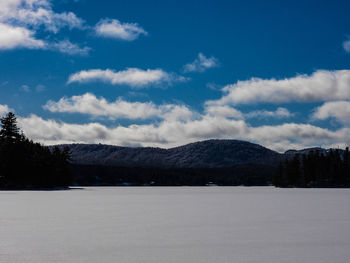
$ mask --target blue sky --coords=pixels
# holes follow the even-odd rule
[[[350,145],[350,36],[349,1],[162,1],[22,0],[1,0],[0,8],[0,115],[12,110],[17,114],[20,126],[29,137],[45,144],[70,143],[103,143],[119,145],[171,147],[199,140],[218,138],[240,139],[255,142],[279,151],[312,146],[343,147]]]

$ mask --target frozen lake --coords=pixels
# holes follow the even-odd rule
[[[120,188],[114,187],[89,187],[81,190],[59,191],[0,191],[0,262],[33,263],[68,262],[169,263],[173,262],[184,263],[218,262],[241,263],[257,262],[262,263],[309,263],[350,262],[350,189],[278,189],[267,187],[161,187],[157,188],[139,187]]]

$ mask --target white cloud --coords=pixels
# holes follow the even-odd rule
[[[317,108],[316,109],[312,116],[315,119],[324,120],[328,118],[334,118],[340,122],[345,123],[350,123],[350,101],[334,101],[332,102],[327,102],[325,103],[321,106]]]
[[[159,117],[162,118],[167,121],[188,121],[193,119],[198,116],[200,115],[195,112],[192,112],[187,106],[183,105],[168,104],[164,104],[157,107],[161,110],[161,115],[160,113]]]
[[[17,48],[40,49],[46,49],[46,44],[44,41],[36,39],[34,36],[34,32],[23,27],[13,26],[5,24],[0,23],[0,50],[8,50]]]
[[[81,55],[83,56],[88,55],[91,48],[87,47],[80,47],[76,44],[72,43],[68,40],[62,40],[62,41],[55,43],[54,42],[51,46],[51,49],[59,51],[59,52],[71,55]]]
[[[71,29],[76,28],[82,29],[84,25],[84,21],[71,12],[55,13],[52,9],[51,1],[47,0],[2,0],[0,4],[0,21],[11,24],[26,27],[37,28],[43,25],[46,30],[56,33],[63,27],[67,27]]]
[[[141,27],[136,23],[122,23],[118,20],[114,19],[101,19],[96,25],[94,29],[97,36],[111,38],[128,41],[132,41],[136,39],[141,35],[147,35],[148,33]]]
[[[204,117],[202,120],[188,121],[182,121],[173,119],[163,121],[158,124],[148,124],[112,127],[110,128],[98,123],[78,124],[71,124],[60,122],[53,120],[45,120],[35,115],[32,115],[26,118],[19,118],[19,123],[25,134],[32,139],[47,144],[70,143],[74,142],[95,143],[104,143],[118,145],[122,145],[139,144],[145,146],[157,146],[168,147],[180,145],[184,143],[191,142],[199,139],[215,137],[227,137],[229,133],[231,137],[242,133],[246,126],[243,121],[230,121],[223,118]]]
[[[46,144],[71,143],[75,142],[88,143],[102,143],[118,145],[132,145],[139,144],[143,146],[149,146],[172,147],[200,140],[214,138],[250,140],[279,151],[284,151],[290,148],[300,148],[314,146],[316,145],[325,147],[336,146],[344,146],[350,144],[349,132],[350,128],[344,128],[334,131],[332,131],[308,124],[302,124],[290,123],[273,126],[252,127],[243,121],[205,115],[199,119],[186,121],[172,120],[165,120],[157,124],[145,124],[125,126],[107,127],[99,123],[77,124],[72,124],[50,120],[45,120],[35,115],[32,115],[26,118],[19,118],[19,123],[24,132],[29,138]]]
[[[282,107],[278,107],[276,111],[259,110],[250,112],[246,114],[245,115],[246,118],[289,118],[295,115],[292,113],[287,109]]]
[[[289,118],[293,116],[295,115],[288,110],[288,109],[281,107],[277,108],[277,110],[275,111],[259,110],[246,113],[244,113],[228,105],[205,105],[205,112],[210,115],[213,116],[218,116],[223,117],[240,119],[255,118]]]
[[[35,115],[31,115],[30,117],[24,118],[18,118],[19,125],[26,135],[33,140],[49,144],[53,143],[72,142],[96,142],[101,141],[108,138],[108,128],[100,124],[96,123],[91,123],[83,125],[75,124],[70,124],[54,121],[56,120],[45,120]]]
[[[215,57],[211,57],[209,58],[204,55],[201,53],[199,53],[197,58],[191,63],[184,65],[183,70],[185,73],[194,72],[203,72],[211,68],[218,67],[219,64],[217,59]]]
[[[224,117],[235,118],[239,119],[243,118],[243,113],[236,109],[232,107],[225,105],[222,106],[218,105],[208,105],[210,106],[206,106],[205,110],[207,114],[211,115],[212,116],[219,116]]]
[[[71,75],[68,80],[68,83],[78,82],[81,83],[85,83],[89,82],[100,81],[114,85],[127,85],[138,88],[152,84],[167,83],[169,84],[175,81],[183,81],[186,79],[171,73],[168,73],[160,69],[150,69],[144,70],[136,68],[129,68],[122,71],[117,72],[109,69],[103,70],[99,69],[85,70]]]
[[[97,117],[107,117],[110,119],[118,119],[122,118],[133,119],[138,119],[161,118],[171,120],[189,119],[194,115],[185,105],[166,104],[157,106],[152,102],[131,102],[125,101],[119,98],[114,102],[109,102],[104,98],[98,98],[93,94],[87,93],[80,96],[74,96],[70,98],[61,98],[58,102],[50,101],[49,100],[43,108],[53,112],[80,113],[87,114]]]
[[[347,40],[343,42],[343,46],[344,50],[348,53],[350,53],[350,40]]]
[[[51,1],[47,0],[1,0],[0,5],[0,50],[8,50],[22,48],[33,49],[56,50],[60,52],[72,55],[85,55],[89,52],[90,48],[87,47],[81,48],[67,40],[56,42],[50,41],[51,36],[50,34],[58,32],[61,28],[66,27],[70,29],[76,28],[85,30],[84,21],[71,12],[55,13],[52,9]],[[45,40],[35,38],[35,34],[39,32],[43,33],[42,29],[50,33],[45,35]]]
[[[239,81],[234,84],[225,86],[222,90],[225,94],[221,99],[207,102],[209,104],[215,104],[219,105],[232,104],[262,102],[275,103],[299,101],[300,102],[305,102],[324,101],[350,99],[350,70],[339,70],[333,71],[319,70],[310,75],[299,75],[295,77],[283,79],[282,80],[270,79],[266,80],[258,78],[253,78],[246,81]]]
[[[12,110],[12,109],[7,106],[9,105],[1,105],[0,103],[0,117],[5,115],[7,113],[14,110]]]

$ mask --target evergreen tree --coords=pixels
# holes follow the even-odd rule
[[[69,166],[70,156],[68,147],[61,151],[57,146],[52,153],[49,148],[27,139],[18,127],[16,118],[14,114],[10,112],[5,117],[1,119],[0,142],[0,188],[40,188],[67,187],[70,183],[70,170]]]
[[[15,116],[12,112],[9,112],[5,117],[1,118],[1,124],[2,128],[0,131],[0,138],[2,141],[13,142],[24,139],[23,138],[23,136],[20,132],[20,130],[17,124],[17,120]]]
[[[302,155],[301,162],[298,154],[294,155],[292,159],[286,159],[284,165],[278,167],[277,173],[273,179],[273,184],[278,187],[288,186],[293,187],[341,187],[350,186],[350,155],[349,148],[346,148],[342,155],[340,150],[334,150],[330,149],[326,155],[317,151],[311,151],[306,155]],[[285,185],[283,183],[283,175],[286,175],[287,181]]]

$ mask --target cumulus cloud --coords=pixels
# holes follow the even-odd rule
[[[58,42],[50,41],[51,34],[57,34],[61,28],[66,27],[70,29],[76,28],[85,30],[84,21],[71,12],[55,13],[52,9],[51,1],[47,0],[2,0],[0,3],[0,50],[8,50],[21,48],[32,49],[54,50],[71,55],[85,55],[91,49],[87,47],[81,48],[67,40],[60,41]],[[36,38],[36,35],[39,31],[46,34],[45,40]]]
[[[348,53],[350,53],[350,40],[347,40],[343,42],[343,46],[344,50]]]
[[[45,120],[35,115],[24,118],[19,118],[19,122],[20,126],[28,137],[34,140],[47,144],[70,143],[76,142],[85,143],[102,143],[118,145],[134,145],[168,147],[172,147],[199,140],[217,138],[250,140],[279,151],[284,151],[291,148],[300,148],[318,145],[325,147],[336,146],[344,146],[350,144],[349,132],[350,128],[344,128],[334,131],[307,124],[303,124],[289,123],[280,125],[252,127],[243,120],[237,120],[204,115],[199,119],[183,121],[177,120],[165,120],[156,124],[144,124],[125,126],[108,127],[98,123],[78,124],[72,124],[50,120]]]
[[[8,50],[17,48],[40,49],[45,49],[47,45],[43,40],[39,40],[34,37],[34,32],[30,30],[23,27],[7,25],[7,24],[0,23],[0,50]]]
[[[0,103],[0,117],[5,115],[7,113],[14,110],[12,110],[12,109],[7,106],[9,105],[1,105]]]
[[[73,43],[68,40],[63,40],[56,43],[54,43],[51,45],[51,49],[59,51],[59,52],[71,55],[81,55],[83,56],[88,55],[91,48],[87,47],[81,47],[76,44]]]
[[[199,53],[197,58],[191,63],[184,65],[183,70],[184,73],[195,72],[203,72],[211,68],[218,67],[219,63],[217,59],[214,57],[207,57],[201,53]]]
[[[169,120],[182,120],[191,118],[193,114],[190,109],[183,105],[167,104],[158,106],[151,102],[131,102],[125,101],[120,98],[113,102],[109,102],[104,98],[98,98],[93,94],[87,93],[80,96],[73,96],[70,98],[62,98],[57,102],[49,101],[44,105],[44,109],[54,112],[77,113],[88,114],[95,117],[107,117],[110,119],[118,119],[122,118],[131,119],[138,119],[161,118]]]
[[[339,70],[333,71],[319,70],[310,75],[299,75],[295,77],[278,80],[276,79],[266,79],[254,78],[244,81],[239,81],[234,84],[225,86],[222,90],[225,94],[221,99],[207,102],[209,104],[223,105],[228,104],[244,104],[258,102],[277,103],[296,102],[310,102],[336,100],[350,99],[350,70]]]
[[[97,36],[122,40],[127,41],[132,41],[136,39],[141,35],[147,35],[148,33],[141,27],[136,23],[122,23],[118,20],[114,19],[101,19],[96,25],[94,29]]]
[[[276,111],[259,110],[250,112],[245,114],[245,117],[250,118],[289,118],[295,115],[292,113],[287,109],[282,107],[278,107]]]
[[[130,68],[120,71],[115,71],[108,69],[104,70],[98,69],[84,70],[71,75],[68,80],[68,83],[78,82],[83,83],[100,81],[114,85],[128,85],[136,88],[140,88],[152,84],[167,83],[169,84],[176,81],[183,81],[186,79],[171,73],[168,73],[160,69],[150,69],[144,70],[136,68]]]
[[[83,29],[84,22],[82,19],[77,17],[74,13],[70,12],[56,13],[52,9],[51,1],[47,0],[2,0],[0,4],[0,21],[11,24],[27,27],[37,28],[41,26],[46,30],[56,33],[63,27],[67,27],[71,29],[76,28]]]
[[[322,105],[322,106],[318,107],[312,115],[314,119],[324,120],[328,118],[334,118],[340,122],[345,123],[350,123],[350,101],[335,101],[331,102],[327,102]]]
[[[55,143],[53,144],[68,142],[96,142],[101,141],[108,138],[108,128],[100,124],[96,123],[82,124],[71,124],[60,122],[53,120],[45,120],[35,115],[32,115],[26,118],[20,117],[19,116],[18,121],[19,125],[26,135],[33,140],[48,144]]]

